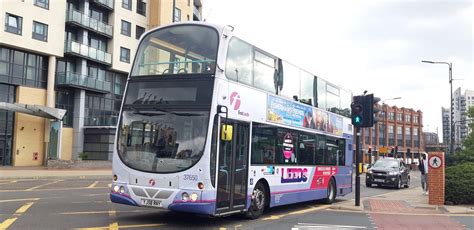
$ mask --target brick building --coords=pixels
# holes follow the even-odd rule
[[[425,152],[422,135],[423,133],[423,128],[422,121],[423,115],[421,111],[408,108],[401,108],[384,104],[380,106],[379,122],[371,128],[361,128],[361,138],[363,157],[363,163],[370,163],[383,156],[390,156],[403,157],[406,163],[412,163],[414,158],[418,158],[420,152]]]

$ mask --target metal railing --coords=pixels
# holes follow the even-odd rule
[[[85,117],[84,120],[84,125],[87,126],[116,126],[118,121],[118,116],[95,116],[91,117]]]
[[[58,85],[77,86],[75,87],[90,89],[94,91],[107,92],[107,93],[111,91],[111,83],[109,82],[100,80],[83,75],[77,73],[69,72],[57,72],[56,75],[56,85]]]
[[[111,65],[112,63],[112,56],[111,54],[106,52],[80,43],[69,39],[66,42],[65,49],[65,53],[70,53],[82,56],[83,57],[91,59],[105,64]]]
[[[112,0],[93,0],[93,2],[94,2],[105,7],[110,9],[114,9],[114,1]]]
[[[200,11],[199,10],[195,5],[193,9],[193,14],[196,15],[196,16],[200,22],[202,20]]]
[[[100,21],[90,17],[82,12],[78,11],[74,9],[70,8],[67,13],[67,16],[66,21],[69,22],[73,22],[92,30],[101,33],[110,37],[114,36],[113,35],[113,28],[112,26]]]

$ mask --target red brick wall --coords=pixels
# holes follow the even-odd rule
[[[443,152],[430,152],[428,156],[428,178],[429,200],[429,204],[434,205],[444,205],[445,197],[445,158]],[[430,164],[430,159],[435,156],[439,157],[441,160],[441,166],[437,168],[433,168]]]

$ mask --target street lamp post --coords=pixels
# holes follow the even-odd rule
[[[452,63],[450,62],[439,62],[422,60],[423,63],[436,64],[447,64],[449,67],[449,74],[450,94],[450,116],[451,114],[450,123],[450,153],[453,153],[454,149],[454,124],[453,120],[454,114],[453,102],[452,85]]]

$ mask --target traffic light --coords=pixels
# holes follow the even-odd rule
[[[356,126],[357,127],[363,127],[362,125],[364,117],[363,110],[363,106],[364,100],[363,100],[365,96],[354,96],[353,99],[353,101],[351,105],[351,115],[352,125]]]
[[[372,150],[371,151],[371,147],[368,147],[368,153],[371,154]]]
[[[391,150],[391,154],[394,154],[394,147],[392,147]]]
[[[364,96],[363,110],[366,115],[363,117],[367,120],[363,121],[364,127],[371,127],[376,123],[378,122],[378,112],[380,111],[378,108],[378,103],[380,100],[380,98],[376,97],[375,98],[373,94],[369,94]]]

